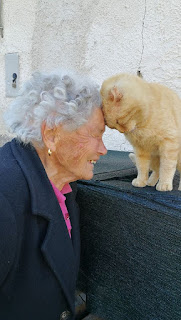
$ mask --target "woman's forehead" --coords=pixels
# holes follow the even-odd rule
[[[85,124],[81,126],[77,129],[72,131],[66,130],[68,129],[61,125],[56,129],[58,129],[57,132],[61,140],[65,138],[65,139],[72,138],[70,137],[75,138],[79,136],[84,136],[92,134],[101,135],[104,133],[105,129],[105,124],[103,114],[101,108],[96,108],[93,112],[88,120]]]
[[[105,131],[105,124],[103,114],[101,108],[96,108],[93,112],[86,124],[82,126],[82,129],[87,129],[93,131],[95,131],[101,134],[102,133]]]

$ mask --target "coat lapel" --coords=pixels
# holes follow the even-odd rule
[[[74,197],[72,193],[66,195],[67,200],[66,201],[71,220],[72,228],[72,240],[70,239],[64,219],[58,202],[52,187],[47,176],[43,166],[34,148],[31,145],[25,146],[19,143],[15,139],[11,143],[12,151],[22,170],[28,183],[31,195],[32,214],[41,216],[49,221],[47,233],[43,242],[41,249],[45,259],[52,271],[55,275],[61,286],[70,305],[72,312],[74,311],[74,303],[73,299],[74,295],[76,278],[79,261],[79,244],[80,246],[79,235],[78,218],[77,216],[78,210],[75,203]]]
[[[60,284],[71,307],[72,311],[74,310],[74,302],[73,300],[75,289],[76,274],[75,257],[72,244],[67,230],[64,230],[64,225],[66,228],[64,221],[60,221],[63,219],[59,219],[55,220],[50,220],[47,233],[41,248],[43,254],[45,259],[60,283]]]

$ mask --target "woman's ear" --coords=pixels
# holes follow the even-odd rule
[[[55,151],[56,147],[55,145],[56,143],[56,135],[57,127],[52,128],[48,127],[45,121],[42,124],[41,129],[42,139],[45,145],[48,149],[51,149],[51,151]]]

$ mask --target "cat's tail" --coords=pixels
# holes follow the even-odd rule
[[[136,158],[134,153],[129,153],[129,157],[131,160],[135,165],[136,167]]]

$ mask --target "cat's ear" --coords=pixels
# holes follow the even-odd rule
[[[123,96],[123,95],[118,89],[115,85],[109,92],[108,95],[109,100],[117,102],[120,102]]]

